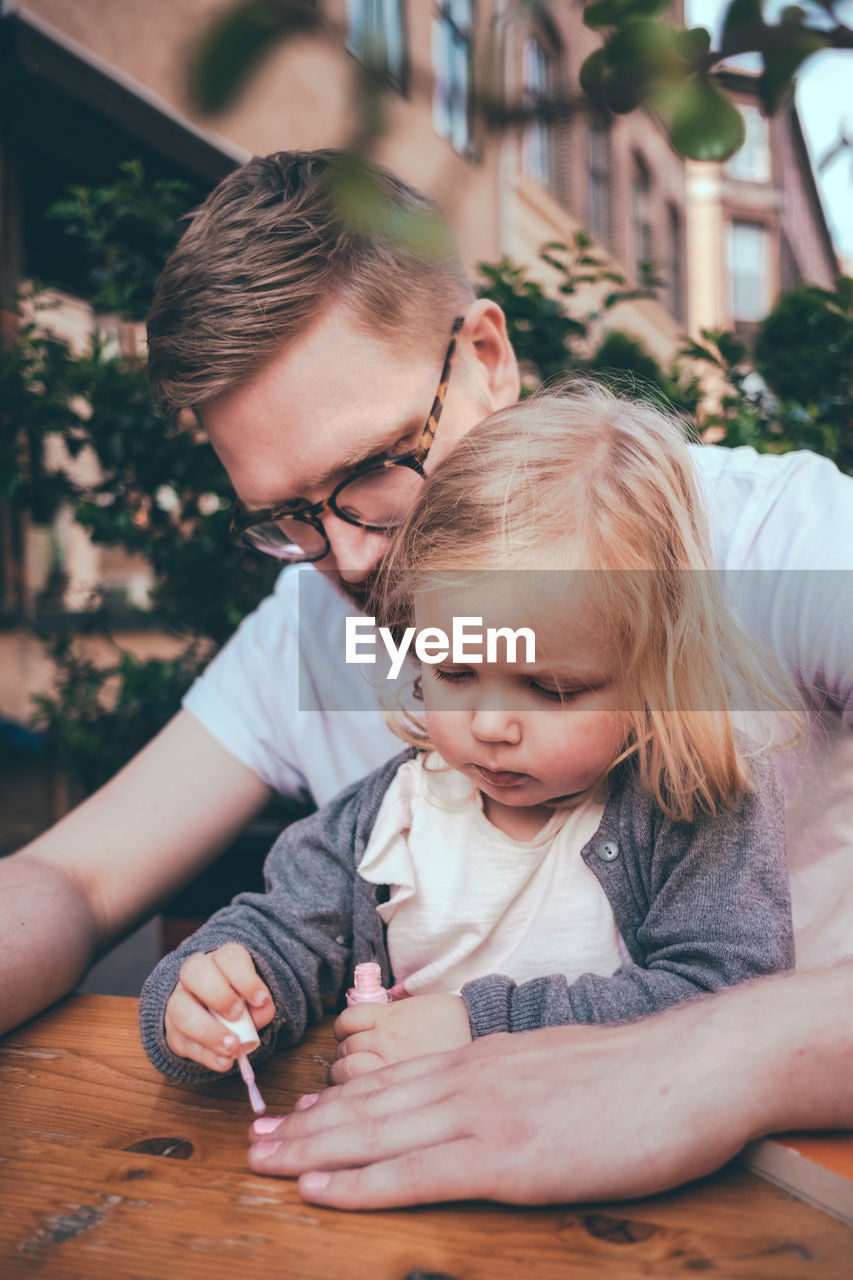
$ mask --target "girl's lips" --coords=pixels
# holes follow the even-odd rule
[[[519,785],[528,778],[528,774],[512,771],[494,771],[475,763],[474,768],[481,776],[485,782],[494,787],[511,787]]]

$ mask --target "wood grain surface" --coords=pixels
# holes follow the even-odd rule
[[[853,1274],[853,1231],[735,1166],[686,1188],[639,1202],[566,1208],[522,1209],[479,1203],[366,1213],[343,1213],[306,1205],[292,1182],[255,1176],[246,1169],[246,1135],[251,1116],[242,1082],[232,1079],[204,1087],[171,1085],[149,1065],[139,1043],[134,999],[76,995],[0,1042],[0,1276],[132,1280],[238,1280],[247,1275],[305,1280],[516,1280],[520,1277],[602,1280],[686,1276],[709,1271],[714,1277],[849,1280]],[[334,1044],[328,1024],[263,1069],[258,1078],[272,1115],[286,1112],[299,1095],[322,1087]]]

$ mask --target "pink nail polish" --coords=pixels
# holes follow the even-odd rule
[[[321,1190],[328,1186],[331,1179],[331,1174],[327,1172],[316,1171],[304,1174],[299,1180],[300,1187],[307,1191],[314,1191]]]
[[[297,1099],[294,1109],[301,1111],[307,1110],[317,1102],[320,1096],[319,1092],[311,1094],[304,1095]]]
[[[283,1120],[283,1117],[263,1117],[254,1121],[253,1126],[253,1132],[261,1134],[267,1134],[273,1132]]]
[[[387,1003],[389,999],[389,992],[382,986],[380,965],[374,961],[355,965],[354,976],[354,986],[348,990],[346,999],[349,1006],[365,1003]]]
[[[251,1152],[255,1155],[263,1159],[273,1155],[279,1151],[284,1144],[279,1141],[264,1141],[254,1144],[251,1148]]]

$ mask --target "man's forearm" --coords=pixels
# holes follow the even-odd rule
[[[71,990],[83,975],[94,958],[98,942],[98,931],[91,905],[80,886],[56,866],[42,861],[27,852],[0,859],[0,1034],[27,1019]]]
[[[755,984],[732,995],[741,999],[744,1024],[751,1024],[750,1037],[758,1043],[750,1089],[757,1099],[754,1136],[785,1129],[835,1127],[853,1127],[853,957],[829,968],[807,971]]]

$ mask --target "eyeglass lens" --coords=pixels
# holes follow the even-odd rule
[[[342,519],[389,531],[402,523],[417,498],[422,481],[421,474],[404,464],[377,468],[355,477],[341,488],[334,501],[333,508]],[[308,522],[287,517],[251,527],[244,532],[244,539],[258,550],[281,559],[297,556],[320,556],[326,552],[326,543],[322,531]]]

